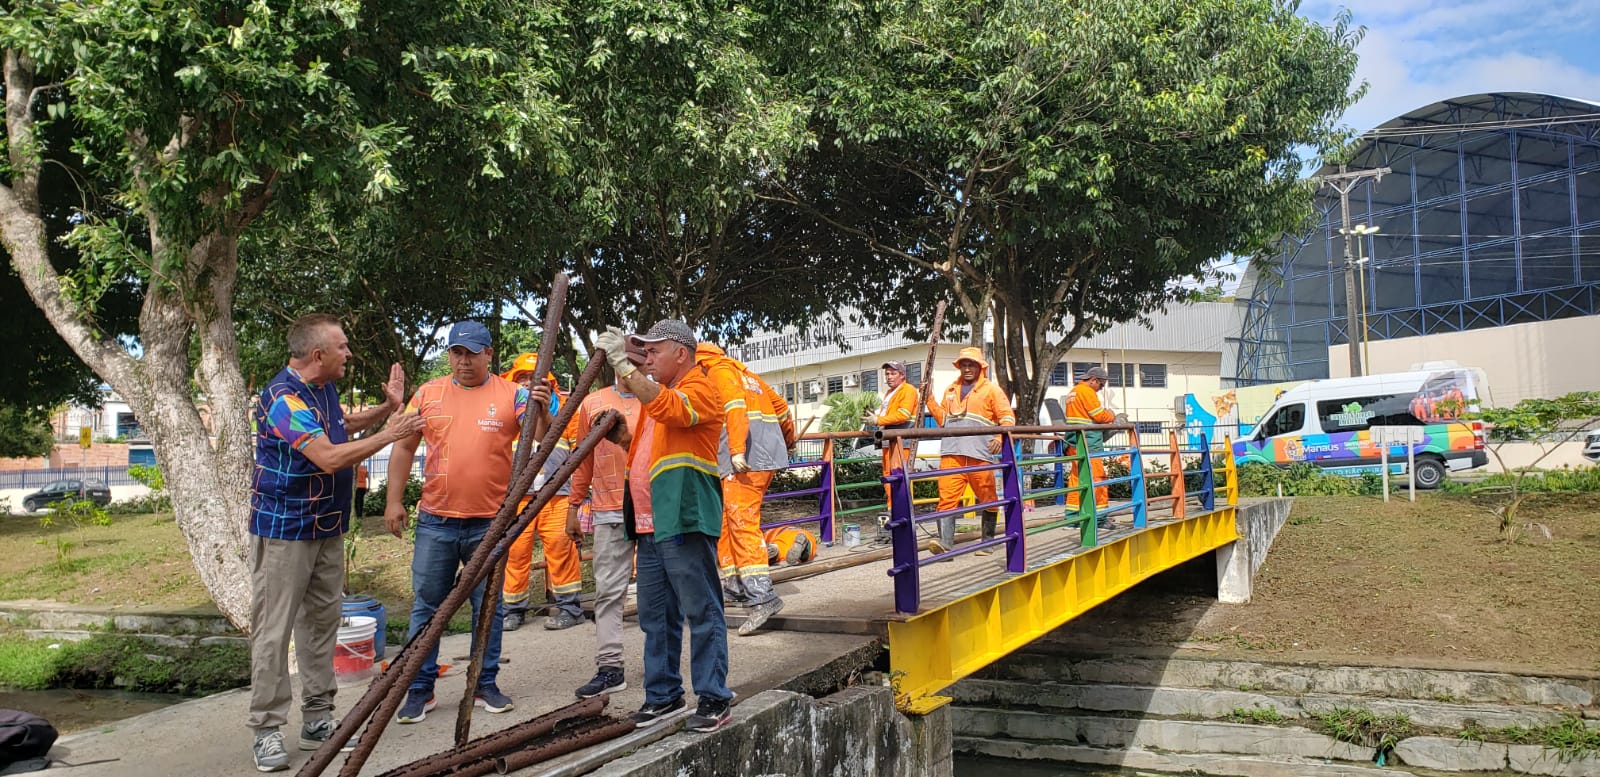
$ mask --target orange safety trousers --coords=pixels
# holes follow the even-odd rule
[[[515,540],[508,552],[502,600],[509,606],[527,602],[534,543],[536,537],[543,543],[546,579],[551,590],[556,595],[575,595],[581,592],[581,570],[580,549],[565,532],[568,501],[565,497],[559,497],[546,504],[526,530]]]
[[[1091,469],[1095,483],[1107,479],[1107,470],[1104,458],[1093,458],[1091,462]],[[1094,489],[1095,505],[1102,508],[1109,506],[1109,492],[1108,487],[1102,486]],[[1069,461],[1065,465],[1068,471],[1068,485],[1075,488],[1079,483],[1079,467],[1077,463]],[[1080,491],[1069,491],[1066,497],[1066,504],[1069,510],[1078,508],[1080,504]],[[1068,448],[1068,455],[1075,455],[1074,449]]]
[[[886,444],[882,454],[882,475],[886,479],[896,467],[900,466],[909,473],[913,470],[913,466],[906,459],[904,447],[900,448],[902,463],[896,463],[892,454],[893,448]],[[884,487],[886,500],[885,511],[889,509],[892,503],[892,486],[886,483]]]
[[[774,476],[774,471],[751,471],[740,474],[736,473],[722,480],[724,506],[722,532],[718,542],[720,574],[723,579],[767,575],[769,571],[768,555],[761,528],[761,508],[763,498]]]
[[[997,501],[996,470],[943,475],[938,478],[939,499],[937,509],[941,511],[954,508],[959,506],[967,488],[971,488],[977,503]],[[991,462],[970,457],[945,455],[940,458],[940,469],[949,469],[987,464]],[[986,510],[994,510],[998,508],[986,508]]]

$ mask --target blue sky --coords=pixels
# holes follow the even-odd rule
[[[1600,48],[1592,44],[1600,30],[1600,0],[1343,0],[1308,0],[1300,7],[1303,16],[1326,24],[1343,8],[1351,9],[1354,24],[1367,28],[1357,53],[1361,56],[1356,78],[1368,82],[1368,94],[1345,115],[1345,122],[1362,132],[1398,115],[1444,98],[1491,91],[1535,91],[1600,102]]]

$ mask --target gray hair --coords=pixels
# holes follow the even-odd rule
[[[324,345],[327,341],[325,331],[327,327],[341,327],[338,317],[324,313],[311,313],[300,316],[291,323],[288,333],[287,341],[290,358],[304,359],[309,357],[312,351]]]

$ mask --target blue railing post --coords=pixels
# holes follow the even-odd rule
[[[819,519],[820,541],[831,546],[835,540],[835,521],[834,508],[836,503],[834,462],[834,442],[830,439],[824,442],[823,461],[820,467],[820,486],[822,490],[819,496]]]
[[[891,487],[890,519],[887,525],[891,532],[893,564],[889,572],[893,579],[896,611],[902,613],[914,613],[918,611],[920,602],[918,557],[919,553],[914,516],[911,481],[903,466],[897,466],[887,479]]]
[[[1065,463],[1058,460],[1053,464],[1054,476],[1054,487],[1058,492],[1055,498],[1055,505],[1064,506],[1066,502],[1066,494],[1059,491],[1066,486],[1066,476]],[[1066,445],[1064,437],[1052,442],[1051,447],[1052,457],[1060,459],[1065,456]]]
[[[1199,496],[1202,508],[1208,511],[1215,509],[1215,483],[1212,456],[1207,435],[1200,433],[1200,444],[1202,460],[1200,469],[1201,479]]]
[[[1023,493],[1021,468],[1009,432],[1002,432],[1003,443],[1000,462],[1005,466],[1002,471],[1002,498],[1005,502],[1005,534],[1007,538],[1007,571],[1021,574],[1026,568],[1025,535],[1023,524],[1022,498]]]
[[[1143,528],[1147,526],[1148,508],[1148,495],[1141,449],[1137,437],[1130,458],[1130,473],[1134,478],[1130,485],[1134,506],[1132,511],[1133,515],[1133,524],[1135,528]]]

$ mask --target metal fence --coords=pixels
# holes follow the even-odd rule
[[[74,480],[81,479],[101,482],[108,486],[120,486],[137,485],[138,483],[129,473],[129,465],[103,465],[82,467],[73,466],[57,468],[52,468],[0,471],[0,490],[13,489],[37,489],[59,480]]]

